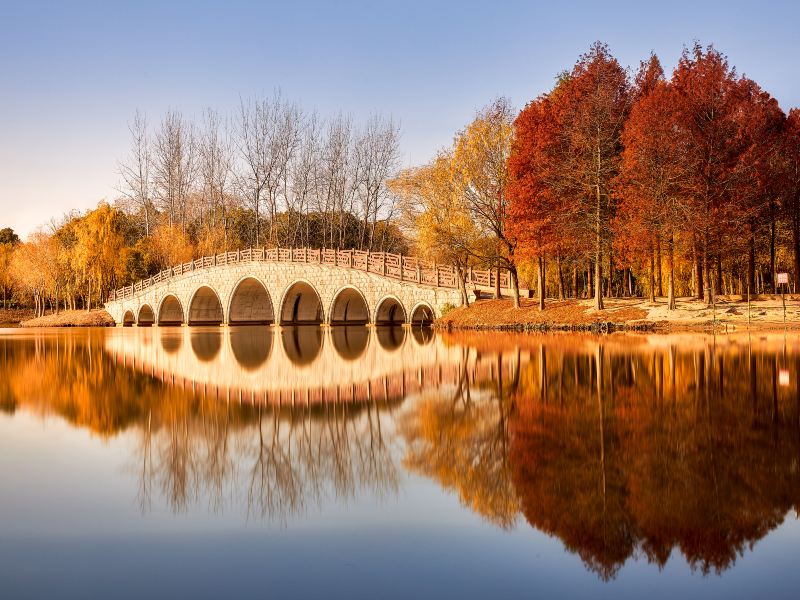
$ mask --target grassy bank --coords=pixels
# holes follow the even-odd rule
[[[539,310],[537,300],[522,299],[520,309],[514,309],[511,299],[485,300],[472,303],[470,307],[459,307],[438,318],[436,326],[443,329],[519,329],[542,330],[577,329],[597,330],[620,329],[683,330],[705,330],[715,328],[732,330],[751,329],[778,329],[784,327],[782,302],[780,297],[761,297],[751,302],[748,323],[748,301],[735,297],[718,297],[715,308],[693,299],[678,299],[676,311],[668,311],[665,299],[654,303],[641,299],[605,299],[605,310],[595,311],[592,300],[547,301],[543,311]],[[786,328],[800,329],[800,297],[786,297]]]
[[[19,324],[23,327],[104,327],[113,326],[114,322],[110,315],[103,309],[96,309],[88,312],[84,310],[64,311],[58,313],[23,321]]]

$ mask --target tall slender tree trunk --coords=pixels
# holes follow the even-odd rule
[[[795,207],[792,216],[792,221],[794,265],[794,279],[797,283],[800,279],[800,198],[795,199]]]
[[[508,268],[509,272],[509,282],[511,286],[512,292],[513,303],[515,308],[520,308],[520,301],[519,282],[517,269],[515,264],[511,263]]]
[[[770,205],[770,263],[771,285],[771,290],[773,294],[777,293],[776,253],[776,230],[775,207],[775,202],[771,200]]]
[[[545,267],[544,256],[540,255],[538,258],[538,267],[537,286],[539,305],[539,310],[545,310]]]
[[[462,297],[462,304],[467,307],[469,307],[469,301],[468,292],[466,288],[464,272],[460,266],[456,265],[456,272]],[[401,267],[402,270],[402,264]]]
[[[603,310],[604,306],[602,292],[602,200],[600,187],[597,184],[596,191],[595,239],[595,310]]]
[[[748,267],[747,280],[748,288],[755,293],[757,292],[756,285],[755,253],[755,243],[754,228],[752,223],[750,223],[750,233],[748,241]]]
[[[712,303],[710,285],[711,287],[711,278],[708,251],[708,234],[706,230],[703,236],[702,259],[703,285],[703,300],[708,304]]]
[[[668,246],[668,310],[676,310],[675,291],[674,266],[674,236],[672,232],[670,234]]]
[[[661,245],[660,235],[656,235],[656,282],[657,288],[656,295],[663,298],[662,275],[662,268]]]
[[[614,272],[613,263],[612,248],[609,244],[608,255],[608,286],[606,292],[606,298],[612,298],[614,293],[613,286],[613,278]]]
[[[558,286],[559,300],[563,301],[565,297],[565,290],[562,266],[560,251],[557,255],[557,266],[558,282]]]
[[[655,259],[654,254],[655,253],[651,252],[650,257],[650,276],[649,297],[649,301],[654,304],[655,300]]]
[[[578,270],[577,266],[573,266],[573,278],[572,284],[573,290],[573,297],[578,300]]]
[[[495,291],[495,295],[497,299],[501,299],[501,290],[500,277],[501,275],[500,262],[498,257],[496,264],[496,272]]]
[[[704,281],[702,263],[702,258],[700,249],[696,247],[695,254],[695,294],[698,299],[702,301],[704,298]]]

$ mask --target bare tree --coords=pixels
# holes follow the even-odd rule
[[[287,210],[291,213],[305,216],[302,220],[297,220],[294,227],[291,231],[291,246],[299,245],[309,246],[311,242],[310,223],[309,214],[312,200],[317,192],[320,162],[321,123],[317,113],[312,113],[302,124],[303,128],[299,148],[291,167],[291,192],[287,197]]]
[[[154,174],[155,196],[159,203],[162,211],[167,213],[170,225],[180,222],[182,230],[186,230],[188,199],[196,180],[196,149],[194,129],[193,125],[185,120],[179,111],[169,110],[162,121],[160,130],[156,135],[154,149]]]
[[[227,249],[228,237],[228,212],[231,198],[230,189],[233,161],[228,124],[226,120],[215,111],[208,108],[204,114],[204,125],[201,140],[199,144],[199,169],[202,188],[203,211],[207,217],[208,224],[211,228],[215,228],[221,219],[224,235],[224,245]]]
[[[372,115],[355,143],[356,162],[359,167],[357,174],[358,179],[356,183],[359,189],[360,213],[362,224],[360,235],[360,248],[373,249],[375,226],[385,203],[391,198],[386,187],[386,180],[396,172],[399,152],[399,128],[391,118],[386,119],[378,115]]]
[[[128,125],[131,136],[131,147],[129,156],[125,161],[118,164],[118,170],[122,180],[118,189],[124,198],[125,207],[128,211],[142,216],[146,236],[150,236],[151,219],[155,210],[152,198],[152,160],[146,115],[137,110],[134,116],[133,122]]]

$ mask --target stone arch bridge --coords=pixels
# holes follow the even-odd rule
[[[461,296],[456,268],[400,255],[349,250],[303,249],[247,249],[200,258],[165,270],[152,277],[112,292],[104,306],[117,325],[214,325],[270,324],[285,325],[310,324],[428,324],[441,314],[445,305],[460,305]],[[496,283],[497,272],[470,270],[465,277],[467,289],[479,294],[481,289],[491,290]],[[508,274],[500,273],[501,287],[508,288]]]

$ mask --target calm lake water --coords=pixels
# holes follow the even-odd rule
[[[0,329],[0,597],[138,598],[147,597],[405,598],[608,597],[799,597],[800,526],[796,512],[800,499],[800,336],[778,334],[639,336],[445,334],[410,328],[288,328],[251,327],[31,331]]]

